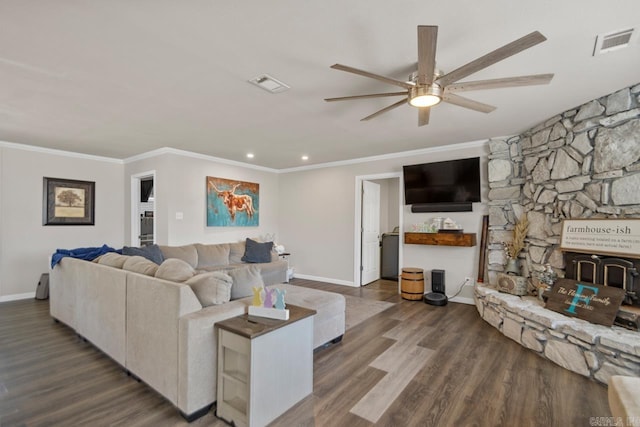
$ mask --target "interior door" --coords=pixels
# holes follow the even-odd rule
[[[362,222],[361,245],[361,285],[363,286],[380,278],[380,185],[369,181],[363,181],[362,194]]]

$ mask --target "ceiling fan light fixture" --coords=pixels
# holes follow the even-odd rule
[[[418,86],[414,87],[409,90],[409,102],[412,106],[420,108],[421,107],[430,107],[436,105],[441,102],[442,91],[440,86],[434,83],[434,84],[427,86]]]

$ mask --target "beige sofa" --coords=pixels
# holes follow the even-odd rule
[[[245,252],[245,242],[238,242],[236,243],[206,244],[193,244],[181,246],[159,246],[165,258],[179,258],[186,262],[197,271],[201,272],[223,270],[229,270],[249,265],[241,260]],[[287,262],[279,258],[276,252],[271,252],[271,262],[254,264],[260,267],[260,273],[265,285],[269,285],[286,282],[287,278]]]
[[[96,263],[72,258],[63,258],[50,272],[50,311],[52,317],[68,325],[135,376],[139,378],[161,394],[177,407],[185,418],[192,420],[207,412],[216,399],[216,384],[217,342],[214,326],[217,321],[244,314],[251,303],[251,296],[203,308],[190,286]],[[278,283],[277,288],[286,289],[286,303],[314,309],[318,312],[314,318],[314,348],[341,339],[345,329],[345,301],[343,295]],[[178,257],[180,250],[163,247],[163,254]],[[272,283],[269,277],[282,277],[273,272],[264,274],[265,282]],[[205,266],[192,259],[197,268]],[[214,248],[202,248],[201,253],[207,249],[212,252]]]

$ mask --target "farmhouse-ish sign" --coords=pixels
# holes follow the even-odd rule
[[[623,289],[610,286],[604,286],[588,283],[584,283],[568,279],[559,279],[554,285],[550,293],[547,301],[545,307],[549,309],[571,317],[576,317],[590,322],[608,326],[612,326],[620,306],[625,296],[625,292]]]
[[[635,258],[640,258],[640,219],[601,219],[595,220],[587,219],[563,220],[561,243],[560,248],[564,251],[623,256]]]

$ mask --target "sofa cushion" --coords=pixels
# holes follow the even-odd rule
[[[122,254],[130,256],[141,256],[159,265],[164,261],[164,256],[158,245],[154,244],[146,246],[138,247],[132,247],[124,246],[122,249]]]
[[[183,282],[193,277],[195,273],[195,271],[189,263],[177,258],[168,258],[158,268],[155,274],[156,278],[177,282]]]
[[[271,261],[271,254],[273,246],[273,242],[265,242],[263,243],[254,241],[254,240],[247,238],[245,244],[245,253],[242,259],[243,262],[252,263],[267,263]]]
[[[229,246],[230,250],[229,257],[229,264],[242,264],[242,258],[245,252],[245,241],[242,242],[230,243]]]
[[[159,267],[156,263],[144,257],[140,256],[128,256],[128,259],[124,263],[122,267],[123,270],[131,271],[153,277]]]
[[[253,265],[249,265],[244,267],[231,270],[227,272],[233,279],[233,284],[231,288],[231,300],[242,298],[253,295],[252,288],[255,286],[264,286],[263,280],[260,274],[260,267]]]
[[[230,301],[232,284],[233,280],[229,275],[223,272],[208,272],[210,273],[197,274],[184,283],[189,285],[202,305],[204,307],[223,304]]]
[[[97,261],[100,264],[106,265],[112,267],[121,269],[129,257],[124,255],[122,255],[115,253],[106,253],[98,258]]]
[[[175,258],[180,259],[188,263],[191,267],[196,268],[198,261],[198,256],[197,251],[194,245],[186,245],[182,246],[160,246],[160,248],[165,260],[169,258]]]
[[[228,265],[229,263],[229,257],[230,249],[228,244],[195,244],[197,255],[197,269],[203,269],[209,267]]]

